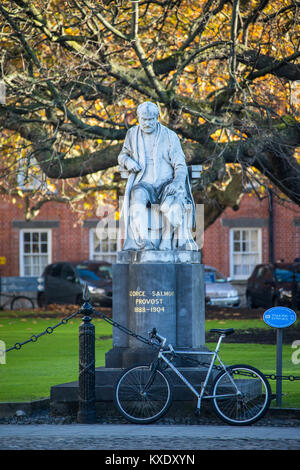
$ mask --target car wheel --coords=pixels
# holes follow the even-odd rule
[[[38,293],[37,302],[39,308],[44,308],[46,305],[46,296],[44,292],[43,292],[39,294]]]
[[[247,293],[246,296],[246,298],[247,308],[254,309],[252,308],[256,308],[256,306],[253,301],[253,299],[251,295],[252,294]]]

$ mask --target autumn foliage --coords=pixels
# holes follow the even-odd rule
[[[244,187],[255,182],[272,187],[277,194],[300,205],[299,112],[300,91],[299,40],[299,2],[295,0],[146,0],[135,1],[110,0],[7,0],[0,3],[1,83],[5,85],[5,98],[0,105],[1,140],[0,185],[3,194],[24,196],[27,218],[34,217],[42,205],[49,200],[85,204],[88,211],[92,205],[91,195],[108,193],[110,200],[123,189],[116,175],[117,156],[128,128],[136,123],[135,108],[142,101],[149,100],[158,103],[161,121],[180,135],[189,164],[202,164],[204,169],[201,180],[192,184],[196,201],[214,200],[215,211],[206,222],[210,224],[226,206],[237,207]]]

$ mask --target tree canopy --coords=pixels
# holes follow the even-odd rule
[[[20,167],[25,176],[42,173],[47,189],[43,194],[41,185],[35,195],[36,201],[28,213],[34,215],[45,201],[52,200],[74,200],[92,189],[110,189],[120,185],[117,179],[110,178],[108,184],[91,183],[93,175],[115,168],[119,151],[128,128],[136,123],[135,108],[143,101],[153,101],[160,107],[160,121],[179,134],[189,164],[203,164],[202,179],[192,184],[196,201],[216,200],[215,210],[210,209],[206,225],[212,222],[226,206],[237,207],[244,186],[265,179],[279,193],[300,206],[300,160],[299,155],[300,133],[299,113],[300,83],[299,20],[300,2],[295,0],[73,0],[5,0],[0,3],[1,84],[5,86],[5,99],[0,100],[1,150],[1,191],[8,194],[17,189]],[[75,178],[78,185],[70,184],[69,192],[51,194],[51,185],[57,180],[68,182]]]

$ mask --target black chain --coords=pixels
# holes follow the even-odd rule
[[[56,325],[47,327],[44,331],[36,335],[32,335],[29,339],[23,342],[18,343],[2,352],[2,354],[10,351],[15,349],[18,350],[24,345],[31,342],[35,342],[42,336],[53,333],[56,328],[62,325],[67,324],[69,320],[70,320],[79,314],[94,314],[100,317],[112,326],[117,328],[124,333],[135,338],[140,341],[152,347],[159,348],[160,346],[152,341],[136,333],[107,316],[101,312],[96,311],[87,301],[79,310],[68,317],[60,321]],[[174,353],[173,356],[207,368],[211,365],[206,362],[202,362],[194,358],[187,356],[179,354]],[[277,380],[277,379],[293,381],[296,380],[300,380],[300,376],[287,375],[283,376],[278,376],[274,374],[268,375],[264,374],[266,378],[273,380]],[[214,365],[213,368],[217,370],[223,370],[222,366]]]
[[[137,339],[142,342],[151,346],[158,347],[160,346],[145,338],[141,336],[137,334],[115,321],[108,317],[104,313],[93,310],[96,315],[100,316],[107,322],[113,326],[118,328],[121,331]],[[200,361],[194,358],[185,355],[173,353],[173,357],[176,357],[190,362],[199,365],[206,367],[206,368],[210,366],[210,363]],[[278,379],[294,381],[295,380],[300,380],[300,376],[296,377],[291,375],[289,376],[279,376],[274,374],[268,375],[264,374],[266,378],[274,380]],[[212,369],[219,370],[223,370],[223,366],[214,365]]]
[[[291,381],[300,380],[300,376],[286,375],[281,375],[283,376],[272,374],[268,375],[264,374],[266,378],[273,380],[281,379],[282,380],[287,380]]]
[[[95,310],[93,310],[93,314],[94,313],[98,316],[99,316],[112,326],[117,328],[124,333],[137,339],[145,344],[149,345],[150,346],[159,348],[159,345],[158,345],[154,343],[150,340],[136,333],[135,333],[117,322],[108,317],[104,314]]]
[[[293,381],[298,380],[300,380],[300,376],[286,375],[281,375],[269,374],[264,374],[265,377],[272,380],[277,380],[277,379]],[[185,360],[189,361],[198,365],[201,365],[205,367],[209,367],[211,363],[203,362],[202,362],[190,357],[182,355],[176,355],[176,354],[173,356],[179,357]],[[220,370],[224,370],[223,367],[217,365],[213,365],[213,369]],[[242,374],[244,375],[248,375],[246,372]],[[249,375],[252,375],[252,374],[249,373]]]
[[[67,324],[69,320],[70,320],[79,314],[89,314],[87,315],[95,314],[102,317],[104,320],[114,327],[116,327],[125,333],[148,345],[155,347],[159,347],[158,345],[140,335],[133,332],[127,328],[108,317],[101,312],[97,312],[89,303],[85,303],[79,310],[68,317],[63,319],[55,325],[47,327],[44,331],[36,335],[32,335],[29,339],[23,342],[17,342],[11,347],[2,352],[5,353],[15,349],[18,350],[24,345],[31,342],[35,342],[42,336],[53,333],[56,328],[64,324]]]

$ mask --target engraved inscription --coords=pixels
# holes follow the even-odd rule
[[[152,290],[149,294],[145,291],[141,290],[129,290],[129,296],[134,298],[134,312],[139,313],[156,313],[165,312],[170,305],[170,301],[173,296],[174,298],[175,292],[173,291],[167,291],[163,290],[159,291]]]

